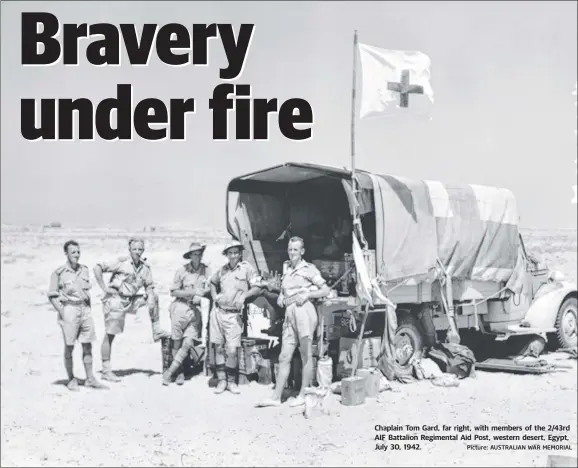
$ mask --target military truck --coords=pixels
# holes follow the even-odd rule
[[[383,333],[386,307],[383,297],[395,303],[397,323],[394,346],[397,364],[402,368],[409,365],[416,353],[449,335],[475,335],[501,341],[522,335],[540,336],[561,347],[576,347],[577,290],[575,285],[563,280],[560,274],[543,267],[527,251],[519,231],[519,220],[514,195],[507,189],[468,184],[450,184],[434,181],[424,181],[304,163],[286,163],[234,178],[228,183],[226,215],[228,232],[245,245],[247,259],[266,277],[282,270],[288,239],[292,236],[303,237],[306,246],[305,259],[316,264],[332,288],[332,297],[317,304],[319,316],[323,317],[325,335],[329,341],[355,334],[359,329],[362,313],[358,284],[360,271],[366,271],[376,293],[372,297],[364,337]],[[352,256],[354,236],[363,250],[363,264]]]

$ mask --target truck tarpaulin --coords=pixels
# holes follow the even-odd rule
[[[396,177],[370,174],[373,187],[377,233],[376,251],[378,270],[386,281],[390,281],[430,274],[435,270],[438,257],[452,278],[496,282],[508,282],[517,268],[519,251],[519,234],[517,209],[513,194],[507,189],[465,184],[455,185],[432,181],[419,181]]]

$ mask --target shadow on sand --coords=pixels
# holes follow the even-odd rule
[[[151,377],[155,375],[160,375],[160,372],[151,370],[149,369],[143,369],[129,368],[131,369],[113,370],[113,371],[117,376],[122,378],[123,377],[130,376],[136,374],[143,374],[149,376],[147,377]]]
[[[69,380],[67,379],[62,379],[52,382],[53,385],[58,385],[65,386],[68,384]],[[77,381],[79,386],[84,386],[86,381],[85,379],[76,378]]]

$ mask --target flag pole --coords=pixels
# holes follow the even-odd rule
[[[351,116],[351,161],[352,187],[354,200],[353,213],[353,233],[357,232],[365,250],[367,247],[367,242],[361,229],[361,226],[357,204],[357,194],[358,190],[356,178],[355,149],[356,95],[357,60],[358,38],[358,31],[354,29],[353,54],[352,89]]]
[[[350,137],[351,141],[351,161],[352,183],[353,193],[355,198],[357,191],[357,186],[355,176],[355,123],[356,101],[356,80],[358,35],[358,31],[354,29],[353,54],[353,64],[352,81],[351,124],[351,133]],[[354,206],[354,219],[357,219],[357,210]]]

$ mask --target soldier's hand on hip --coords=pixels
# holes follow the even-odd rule
[[[279,307],[284,307],[285,305],[285,300],[283,295],[281,294],[278,296],[277,303]]]
[[[309,294],[305,292],[298,295],[295,301],[298,306],[301,306],[306,303],[309,299]]]
[[[215,304],[220,306],[221,304],[222,298],[222,294],[217,294],[214,299]]]

